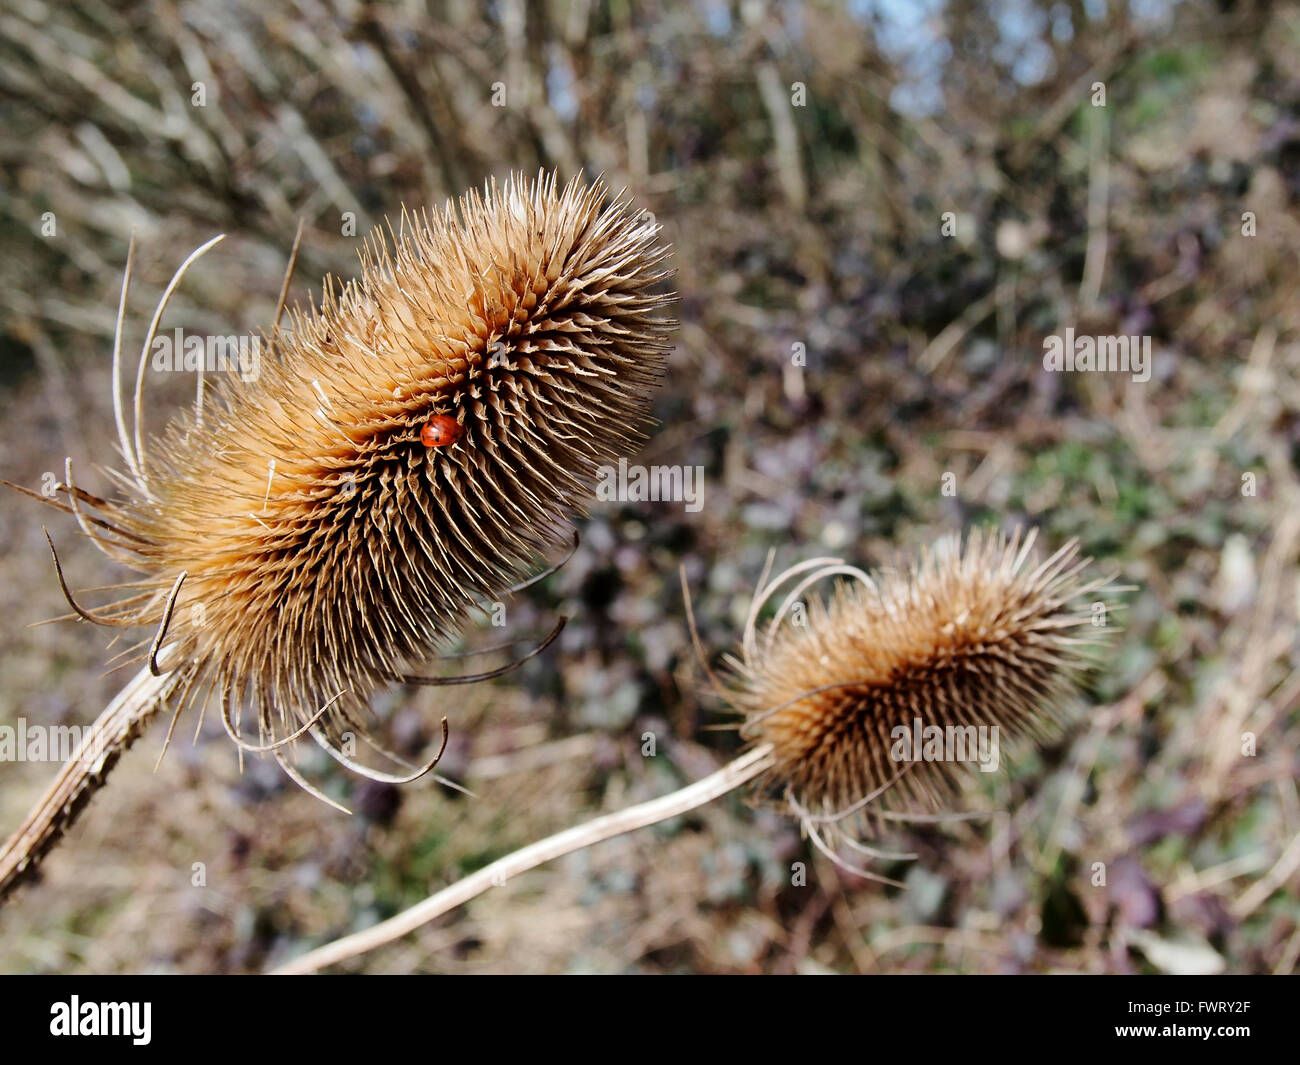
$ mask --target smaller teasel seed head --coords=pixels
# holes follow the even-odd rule
[[[781,574],[758,592],[746,632],[742,659],[732,659],[734,705],[743,713],[742,736],[772,749],[772,766],[765,778],[765,790],[776,789],[805,823],[846,824],[878,800],[886,806],[904,804],[913,812],[939,809],[971,770],[981,741],[1044,740],[1053,732],[1114,625],[1095,606],[1097,595],[1113,588],[1108,580],[1084,576],[1091,559],[1080,558],[1074,540],[1041,562],[1032,551],[1036,533],[1004,535],[975,530],[966,537],[948,536],[906,569],[884,570],[872,576],[830,558],[804,563]],[[791,623],[796,604],[812,584],[833,575],[847,576],[827,599],[808,597],[800,624]],[[754,623],[765,602],[797,576],[801,577],[761,634]],[[921,737],[947,744],[941,749],[914,742]]]

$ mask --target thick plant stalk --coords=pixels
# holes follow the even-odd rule
[[[183,669],[156,676],[146,666],[125,686],[83,735],[75,750],[21,824],[0,849],[0,901],[7,897],[14,887],[33,872],[43,858],[62,837],[99,788],[103,786],[112,767],[165,704],[167,699],[188,677]]]
[[[486,866],[397,915],[370,928],[322,946],[274,970],[273,975],[308,974],[390,943],[518,874],[610,838],[669,819],[711,802],[770,770],[774,764],[771,746],[763,745],[753,749],[702,780],[667,795],[595,819],[522,848]]]

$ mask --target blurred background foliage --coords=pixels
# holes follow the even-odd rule
[[[562,642],[518,675],[453,692],[392,690],[375,701],[397,748],[424,751],[443,712],[452,718],[448,770],[478,795],[361,784],[306,755],[306,770],[359,811],[347,820],[296,790],[272,763],[246,763],[209,727],[154,768],[163,725],[138,744],[46,869],[45,879],[0,909],[0,966],[9,971],[247,971],[387,915],[487,860],[593,813],[661,793],[714,769],[737,748],[690,652],[676,567],[686,566],[706,644],[717,653],[734,643],[767,551],[784,563],[831,552],[873,566],[972,522],[1039,523],[1053,546],[1072,536],[1130,585],[1124,635],[1068,734],[992,780],[974,773],[969,806],[998,809],[993,819],[900,831],[919,862],[880,868],[908,885],[887,890],[830,867],[785,820],[734,800],[536,871],[353,967],[370,971],[1294,971],[1300,952],[1300,801],[1297,456],[1300,452],[1300,13],[1293,4],[1154,0],[546,2],[2,2],[0,14],[0,390],[5,476],[33,486],[71,454],[90,490],[110,490],[91,465],[112,463],[109,352],[128,237],[138,242],[127,338],[137,338],[179,259],[217,231],[230,236],[190,273],[162,326],[225,334],[267,328],[297,221],[307,223],[293,298],[312,299],[326,273],[349,277],[369,226],[516,170],[601,173],[656,216],[674,246],[681,329],[642,461],[704,466],[705,505],[593,503],[580,552],[562,572],[510,607],[510,634],[523,638],[571,614]],[[49,522],[79,587],[126,579],[59,519],[12,495],[0,507],[4,554],[1,722],[88,723],[119,684],[105,634],[72,624],[25,627],[63,610],[39,527]],[[1043,372],[1043,337],[1069,326],[1087,334],[1149,334],[1156,354],[1152,379]],[[0,828],[15,825],[54,767],[4,764]],[[191,392],[182,374],[149,374],[153,429]]]

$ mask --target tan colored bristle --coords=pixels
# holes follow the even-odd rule
[[[570,516],[589,500],[596,468],[637,445],[651,390],[662,373],[671,324],[658,313],[671,298],[658,290],[665,253],[652,220],[621,202],[603,210],[604,186],[573,181],[561,190],[545,175],[533,182],[514,177],[439,213],[404,218],[392,245],[375,235],[363,250],[361,276],[336,292],[329,281],[321,308],[292,314],[292,329],[271,334],[255,380],[224,373],[200,410],[181,415],[140,455],[118,477],[126,496],[96,511],[118,534],[107,548],[145,572],[135,598],[97,612],[114,623],[157,625],[179,574],[186,573],[167,631],[172,658],[191,674],[185,690],[216,692],[231,720],[250,707],[260,745],[284,740],[329,706],[318,725],[335,743],[346,731],[366,735],[368,701],[374,690],[465,627],[472,605],[497,598],[541,552],[570,538]],[[424,446],[420,431],[435,413],[456,419],[460,436],[447,446]]]
[[[735,659],[735,704],[745,716],[741,735],[772,748],[775,762],[764,783],[781,792],[797,812],[825,823],[848,817],[875,801],[900,800],[912,810],[936,810],[973,767],[947,760],[899,760],[898,728],[916,736],[917,726],[996,728],[1001,739],[1045,738],[1059,719],[1091,661],[1090,649],[1110,633],[1104,617],[1083,600],[1110,583],[1082,578],[1087,564],[1072,541],[1041,564],[1032,556],[1033,537],[975,532],[962,544],[959,537],[945,539],[908,569],[869,575],[831,560],[801,566],[804,578],[761,636],[750,622],[742,661]],[[810,597],[797,624],[792,622],[798,595],[818,579],[838,574],[856,578],[839,583],[828,600]],[[758,596],[765,600],[795,573],[789,570]]]

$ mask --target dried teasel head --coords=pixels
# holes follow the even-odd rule
[[[596,468],[636,445],[669,343],[663,245],[652,220],[621,202],[604,208],[605,188],[543,175],[533,182],[516,176],[435,213],[405,216],[392,241],[375,234],[364,248],[361,275],[338,290],[328,281],[320,308],[291,313],[291,327],[268,335],[257,375],[224,374],[146,450],[139,424],[144,367],[166,298],[205,244],[179,270],[154,318],[136,379],[134,434],[127,432],[117,380],[122,327],[115,352],[115,403],[126,470],[115,475],[122,493],[109,502],[64,484],[82,528],[106,552],[143,573],[120,602],[77,613],[97,623],[158,628],[149,657],[177,674],[176,706],[216,695],[227,729],[243,749],[272,750],[286,771],[304,783],[281,753],[286,743],[308,733],[353,768],[339,741],[345,732],[367,739],[369,696],[464,627],[474,605],[508,594],[535,555],[571,537],[570,515],[589,499]],[[240,724],[249,709],[257,724],[255,744]]]
[[[865,822],[894,805],[920,814],[941,809],[992,742],[1046,739],[1058,724],[1111,629],[1095,598],[1111,587],[1108,578],[1090,579],[1074,541],[1041,561],[1034,552],[1035,533],[1006,535],[977,531],[943,540],[909,567],[868,574],[835,558],[799,563],[769,581],[765,571],[751,608],[740,656],[729,658],[733,682],[725,688],[729,701],[743,716],[741,735],[771,751],[764,783],[767,791],[778,793],[820,846],[823,836],[848,839],[869,829]],[[826,600],[807,594],[814,584],[834,576],[844,578]],[[788,589],[770,622],[759,628],[759,614],[784,589]]]

